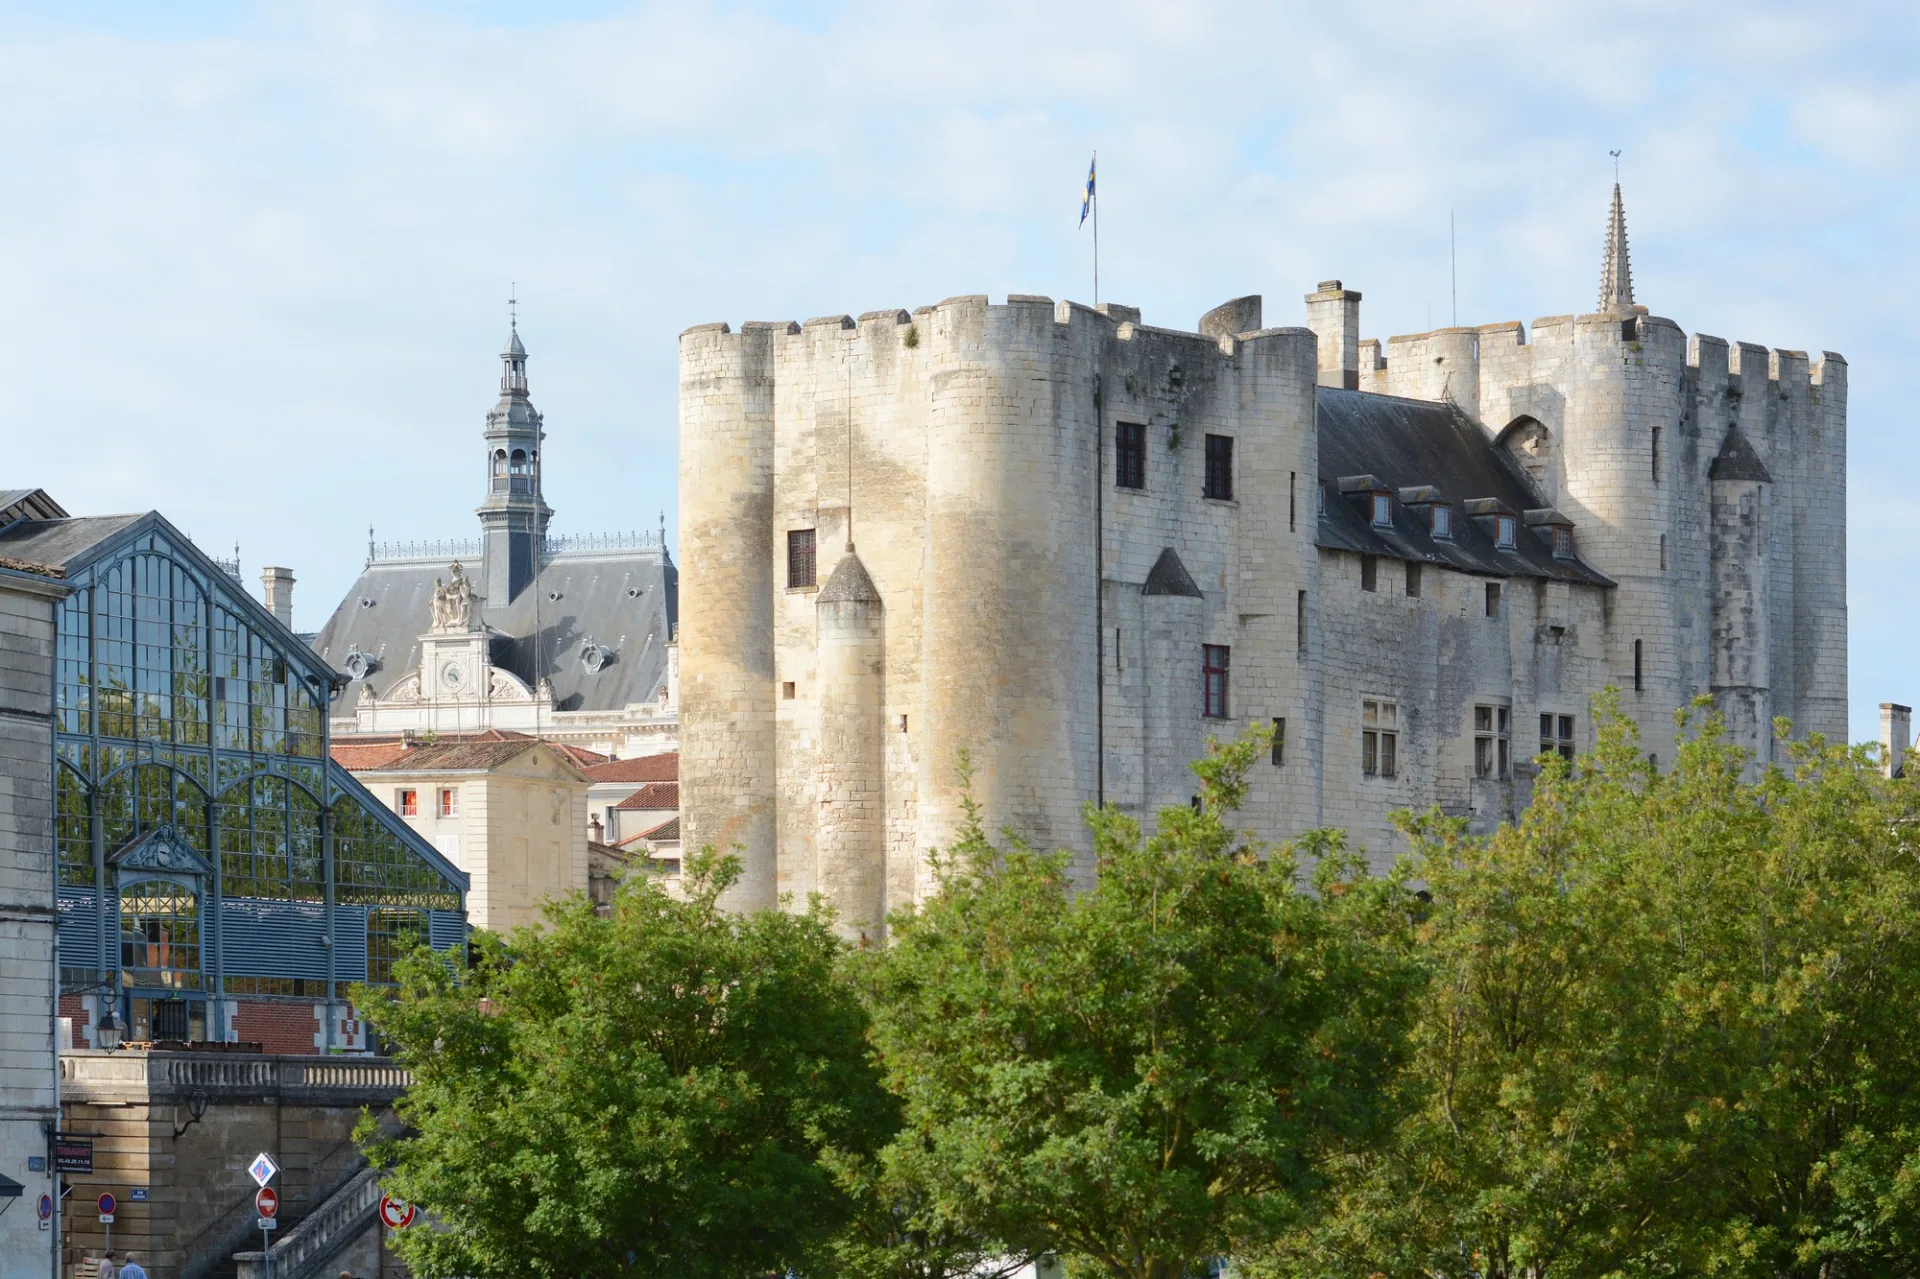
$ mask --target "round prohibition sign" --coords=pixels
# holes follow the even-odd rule
[[[384,1224],[390,1229],[403,1229],[409,1227],[415,1219],[417,1210],[415,1206],[406,1201],[383,1196],[380,1203],[380,1217]]]
[[[278,1194],[270,1187],[262,1187],[255,1195],[255,1204],[258,1216],[270,1219],[276,1217],[278,1206]]]
[[[102,1193],[97,1200],[98,1211],[103,1216],[110,1217],[115,1213],[117,1206],[117,1201],[114,1195],[110,1193]]]

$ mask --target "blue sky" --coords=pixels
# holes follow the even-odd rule
[[[1478,324],[1592,307],[1612,162],[1620,148],[1639,300],[1693,332],[1847,356],[1851,383],[1850,557],[1852,733],[1872,738],[1880,700],[1920,701],[1906,642],[1916,619],[1912,481],[1920,462],[1909,398],[1920,296],[1920,20],[1909,6],[1607,6],[1056,3],[675,5],[479,3],[344,3],[0,5],[0,369],[9,485],[42,484],[78,512],[160,508],[209,549],[296,569],[296,623],[317,628],[359,569],[370,521],[383,540],[471,535],[509,287],[517,283],[537,405],[548,415],[547,480],[558,532],[643,528],[674,518],[675,334],[695,322],[853,313],[973,292],[1090,296],[1088,241],[1074,226],[1088,151],[1102,152],[1102,294],[1179,327],[1225,297],[1262,292],[1270,323],[1296,323],[1313,282],[1336,276],[1364,292],[1363,330],[1382,337],[1449,322],[1447,215],[1458,220],[1459,321]]]

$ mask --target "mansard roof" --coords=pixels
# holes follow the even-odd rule
[[[666,649],[677,620],[677,569],[661,545],[653,545],[563,551],[544,555],[534,580],[505,608],[483,608],[491,661],[536,689],[543,678],[551,682],[558,711],[610,711],[653,700],[666,679]],[[434,579],[446,578],[453,555],[371,561],[312,643],[317,655],[340,668],[354,647],[378,663],[364,678],[380,698],[420,666],[420,636],[429,630]],[[581,655],[589,639],[612,655],[590,670]]]
[[[1472,515],[1482,511],[1516,513],[1548,507],[1508,452],[1494,443],[1480,426],[1451,404],[1322,387],[1318,389],[1316,412],[1321,480],[1330,489],[1317,527],[1319,547],[1434,564],[1485,576],[1523,576],[1611,586],[1610,580],[1577,558],[1556,560],[1548,543],[1534,534],[1517,537],[1515,547],[1502,549]],[[1426,514],[1409,512],[1402,501],[1393,504],[1391,526],[1374,527],[1360,500],[1340,492],[1340,477],[1371,476],[1381,490],[1432,489],[1421,498],[1442,501],[1461,509],[1450,538],[1434,538]]]

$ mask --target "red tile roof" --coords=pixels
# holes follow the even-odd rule
[[[641,787],[616,806],[616,811],[643,810],[679,810],[678,782],[653,782]]]
[[[334,743],[331,747],[332,758],[350,772],[376,768],[404,752],[407,748],[398,741],[385,742],[362,742]]]
[[[492,769],[539,745],[546,745],[583,767],[602,758],[597,753],[511,731],[497,730],[464,734],[441,734],[408,742],[398,737],[362,738],[333,742],[331,749],[333,759],[352,772],[401,771],[467,771]]]
[[[587,766],[584,770],[594,783],[637,783],[677,781],[679,755],[676,751],[655,755],[608,761]]]
[[[618,847],[622,849],[634,849],[643,843],[666,842],[677,842],[681,839],[680,826],[680,819],[677,815],[647,830],[620,840]]]

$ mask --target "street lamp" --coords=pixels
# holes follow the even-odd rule
[[[97,1046],[109,1052],[116,1050],[121,1045],[121,1028],[115,1018],[111,1005],[108,1005],[96,1027],[95,1036]]]

